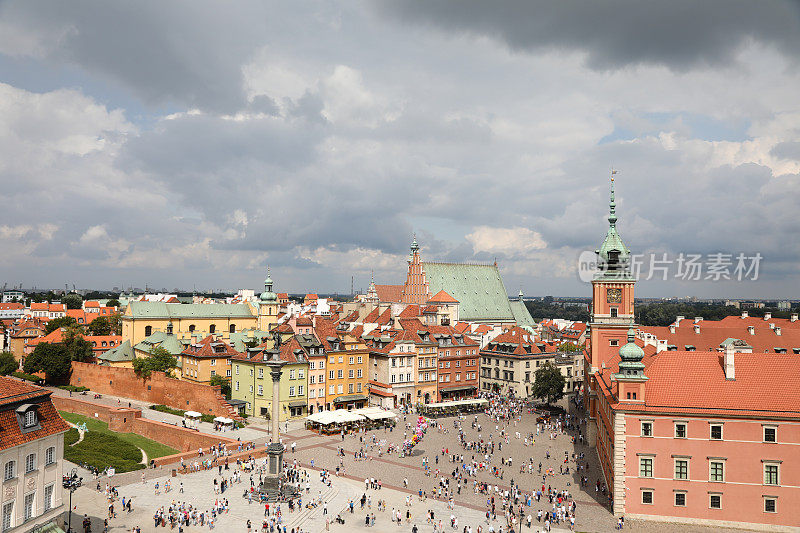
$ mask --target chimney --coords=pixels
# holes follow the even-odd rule
[[[748,326],[748,331],[750,335],[755,335],[755,330],[754,326],[750,325],[752,326]]]
[[[669,326],[670,333],[673,334],[676,332],[676,328],[674,324],[673,324]]]
[[[724,361],[725,374],[726,380],[735,380],[734,348],[732,345],[728,345],[725,350]]]
[[[792,322],[796,322],[798,319],[798,313],[792,313],[790,316],[790,321]]]
[[[774,330],[775,328],[775,323],[770,323],[769,325],[770,329]]]
[[[703,319],[703,317],[694,317],[694,323],[696,324],[702,321]]]
[[[679,325],[680,321],[686,318],[684,317],[686,316],[678,315],[676,318],[675,323]]]
[[[700,332],[700,326],[698,325],[694,325],[694,330],[695,334],[699,334]]]
[[[772,312],[766,312],[764,315],[764,319],[765,321],[770,320],[772,316],[771,313]]]
[[[743,319],[748,318],[749,314],[748,311],[742,311],[741,318]]]
[[[776,327],[775,330],[776,335],[780,336],[781,334],[781,327]]]

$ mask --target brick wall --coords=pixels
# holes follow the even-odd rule
[[[73,362],[70,383],[77,386],[85,386],[98,393],[124,397],[155,404],[162,404],[177,409],[194,411],[241,420],[233,408],[229,405],[220,392],[220,387],[168,378],[162,372],[154,372],[145,380],[137,376],[133,369],[108,367],[87,363]]]
[[[191,452],[195,454],[199,447],[206,449],[221,442],[227,444],[229,448],[238,446],[236,439],[202,433],[195,430],[143,418],[140,409],[120,408],[100,405],[87,401],[67,397],[51,396],[54,404],[58,410],[75,413],[100,420],[109,424],[109,429],[119,432],[134,433],[166,445],[184,452]]]

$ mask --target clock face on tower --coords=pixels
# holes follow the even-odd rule
[[[607,303],[622,303],[622,293],[621,289],[617,288],[607,288]]]

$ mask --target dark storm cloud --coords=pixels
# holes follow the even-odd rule
[[[168,2],[149,0],[134,2],[106,2],[84,1],[64,2],[43,0],[35,2],[11,1],[0,5],[0,18],[40,44],[32,50],[18,50],[21,55],[42,55],[55,66],[64,62],[75,65],[92,74],[114,82],[150,105],[177,105],[225,111],[237,110],[244,101],[241,66],[262,42],[273,10],[259,2],[236,3],[236,9],[225,3],[181,0]]]
[[[489,2],[481,0],[455,0],[435,2],[424,0],[386,0],[379,5],[384,13],[413,23],[430,24],[452,32],[482,35],[505,42],[511,49],[523,51],[543,51],[555,49],[587,53],[587,64],[596,69],[616,69],[632,64],[659,64],[680,70],[698,66],[730,64],[741,46],[751,39],[775,47],[788,57],[795,59],[800,51],[800,3],[790,1],[712,0],[697,2],[693,0],[647,1],[612,0],[603,2],[528,0]]]

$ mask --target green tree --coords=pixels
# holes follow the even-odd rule
[[[564,396],[565,379],[561,372],[552,362],[548,361],[535,371],[535,380],[532,392],[532,396],[545,400],[548,405]]]
[[[93,353],[91,343],[84,338],[80,327],[76,324],[66,328],[62,336],[62,343],[65,347],[70,360],[75,361],[83,362],[92,357]]]
[[[138,357],[133,360],[133,368],[137,375],[143,378],[149,377],[153,371],[159,371],[163,372],[170,377],[172,373],[172,369],[177,368],[177,359],[173,356],[165,349],[159,346],[155,346],[147,357]]]
[[[63,343],[39,343],[31,354],[26,357],[23,365],[25,373],[32,374],[38,372],[45,372],[47,383],[54,384],[63,382],[69,377],[71,370],[71,359],[66,347]]]
[[[48,320],[45,330],[46,335],[57,329],[62,328],[67,328],[72,327],[78,325],[76,319],[70,316],[66,316]]]
[[[14,356],[12,352],[4,351],[0,355],[0,375],[8,375],[18,370],[19,365]]]
[[[113,335],[122,335],[122,321],[120,313],[117,312],[112,314],[107,317],[107,320],[110,326]]]
[[[578,348],[574,343],[568,342],[567,343],[563,343],[558,347],[558,351],[563,352],[574,352],[578,350]]]
[[[75,293],[71,293],[66,295],[61,299],[62,303],[66,305],[67,309],[81,309],[82,307],[83,300],[80,295]]]
[[[101,316],[94,319],[87,327],[88,330],[91,335],[112,335],[112,327],[108,319],[103,316]]]
[[[214,386],[218,384],[221,388],[221,391],[225,398],[229,400],[231,399],[231,384],[229,379],[219,375],[213,375],[210,379],[210,385]]]
[[[115,299],[111,299],[106,302],[106,306],[109,307],[120,307],[121,304],[120,304],[119,300]]]

